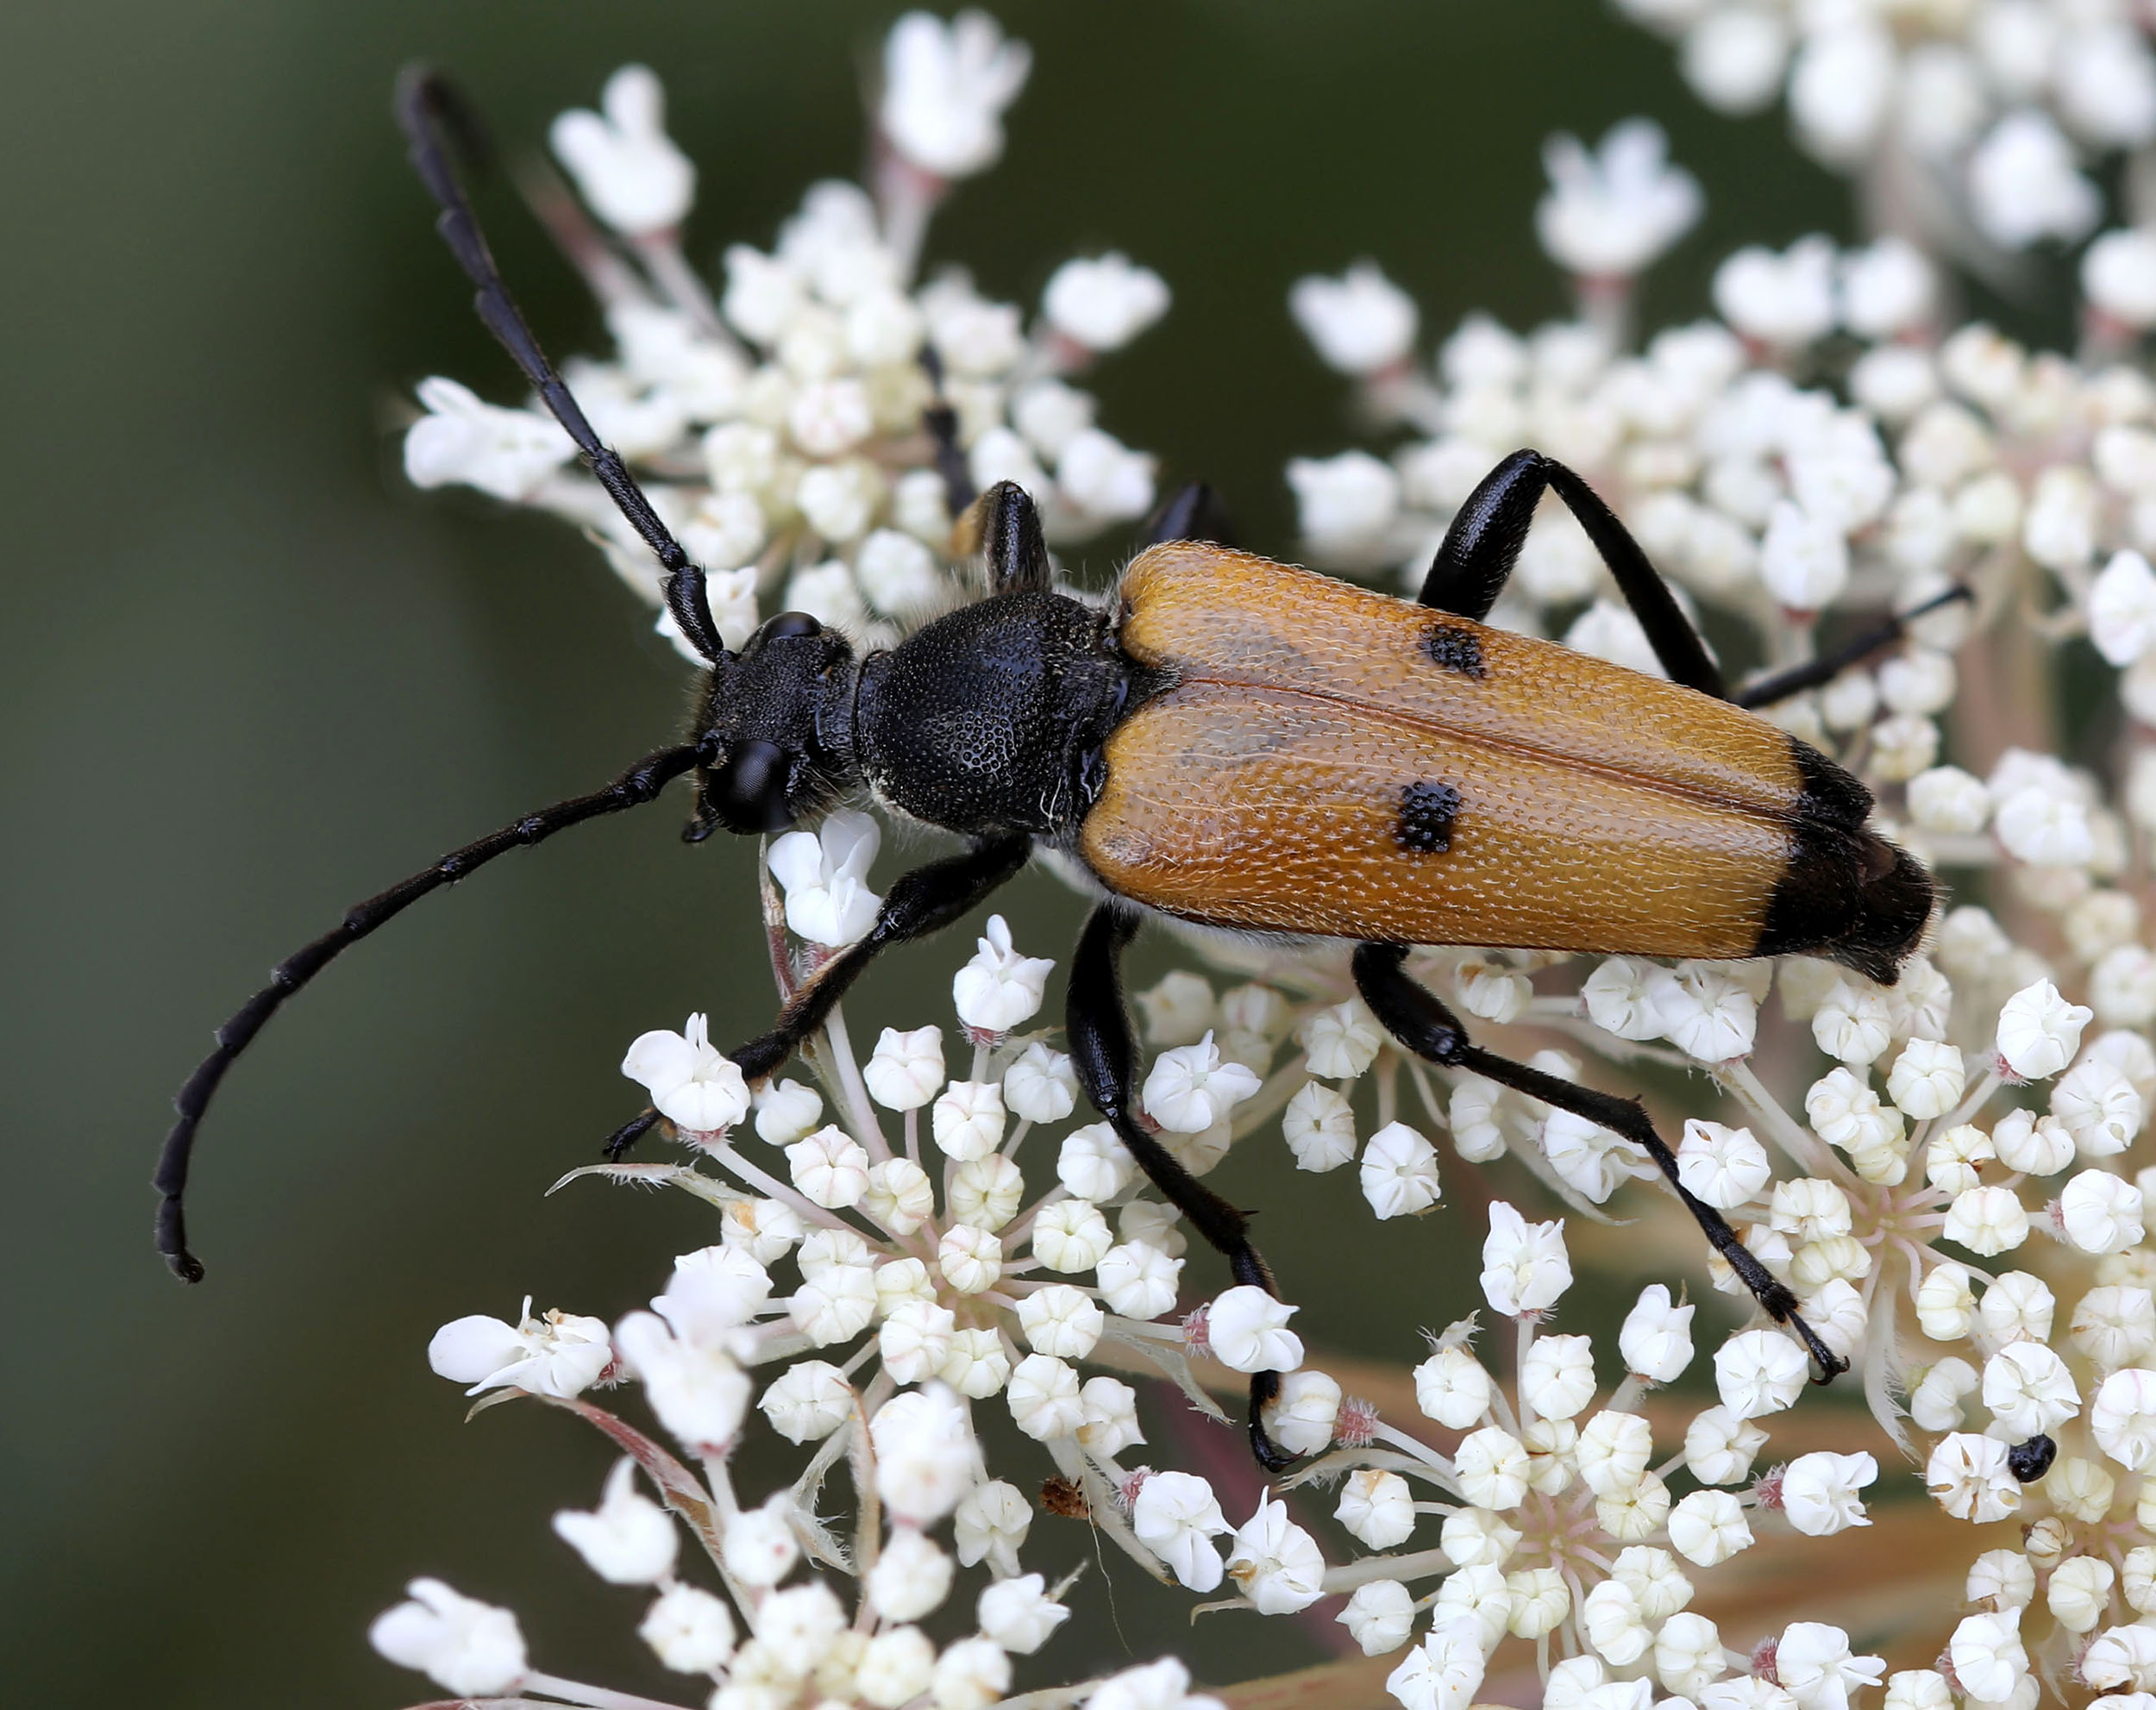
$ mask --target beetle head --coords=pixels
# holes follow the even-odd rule
[[[859,780],[851,735],[851,710],[856,661],[850,643],[805,613],[787,612],[768,620],[737,654],[730,655],[712,671],[700,722],[702,741],[711,757],[699,776],[699,815],[689,833],[693,841],[719,828],[749,835],[781,830],[818,811]]]

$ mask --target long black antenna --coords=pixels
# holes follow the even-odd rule
[[[183,1202],[195,1136],[205,1111],[228,1069],[275,1012],[346,949],[362,939],[422,898],[515,849],[532,845],[586,820],[646,804],[656,798],[666,783],[709,758],[698,744],[686,744],[649,755],[603,790],[545,807],[444,856],[432,865],[348,911],[339,925],[283,961],[273,970],[269,982],[216,1030],[216,1047],[197,1067],[173,1100],[179,1116],[164,1143],[153,1184],[161,1196],[156,1223],[156,1245],[173,1273],[185,1282],[200,1281],[204,1268],[186,1246]]]
[[[588,467],[624,515],[652,550],[665,571],[663,598],[679,629],[700,656],[716,667],[727,657],[708,603],[705,575],[661,521],[617,452],[602,443],[518,310],[494,261],[455,168],[458,156],[479,165],[487,154],[483,126],[448,81],[424,66],[411,66],[399,75],[395,100],[397,119],[409,141],[411,162],[442,209],[436,228],[477,290],[473,304],[481,320],[501,342],[577,446]]]

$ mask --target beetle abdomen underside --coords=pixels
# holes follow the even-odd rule
[[[1124,579],[1119,642],[1131,658],[1174,674],[1174,685],[1126,717],[1106,744],[1106,786],[1081,827],[1081,853],[1107,886],[1144,904],[1217,924],[1399,943],[1480,944],[1714,958],[1808,949],[1890,980],[1929,914],[1929,879],[1860,825],[1870,800],[1855,781],[1765,721],[1704,695],[1557,647],[1223,548],[1175,542],[1144,554]]]

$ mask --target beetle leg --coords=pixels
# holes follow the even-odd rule
[[[1141,540],[1141,548],[1172,541],[1190,541],[1232,548],[1232,532],[1217,492],[1206,482],[1194,481],[1187,483],[1153,515]]]
[[[952,925],[1024,868],[1031,849],[1029,837],[1014,836],[981,841],[965,852],[918,867],[893,881],[868,934],[830,959],[787,1001],[771,1030],[728,1054],[749,1082],[765,1079],[824,1024],[830,1011],[880,951]]]
[[[1848,1369],[1848,1362],[1833,1353],[1800,1315],[1796,1295],[1752,1255],[1721,1214],[1686,1189],[1680,1179],[1677,1159],[1650,1122],[1639,1101],[1603,1093],[1486,1051],[1470,1043],[1464,1028],[1448,1006],[1405,972],[1406,949],[1401,945],[1364,943],[1355,950],[1351,962],[1359,993],[1377,1019],[1406,1049],[1441,1065],[1465,1069],[1609,1130],[1639,1144],[1656,1163],[1707,1237],[1771,1318],[1790,1328],[1802,1341],[1827,1381]]]
[[[1067,1032],[1077,1078],[1085,1091],[1153,1183],[1210,1245],[1227,1258],[1237,1284],[1258,1287],[1278,1298],[1270,1271],[1248,1238],[1248,1217],[1200,1183],[1138,1120],[1133,1089],[1137,1052],[1120,986],[1119,954],[1138,930],[1138,916],[1112,904],[1102,904],[1089,915],[1073,958],[1068,990]],[[1271,1441],[1263,1425],[1262,1409],[1280,1393],[1280,1374],[1263,1371],[1251,1375],[1248,1434],[1254,1455],[1269,1471],[1282,1471],[1296,1459]]]
[[[1031,496],[1018,484],[1006,479],[990,487],[975,501],[961,523],[958,543],[965,552],[979,551],[986,556],[991,593],[1000,594],[1017,591],[1049,592],[1052,586],[1052,574],[1037,510]]]
[[[1696,631],[1639,543],[1586,481],[1570,467],[1531,448],[1512,454],[1484,479],[1457,513],[1436,554],[1419,598],[1421,604],[1480,621],[1495,604],[1514,567],[1536,508],[1546,490],[1554,490],[1571,510],[1609,569],[1658,658],[1673,681],[1726,699],[1724,680]]]
[[[1895,614],[1833,651],[1812,661],[1756,680],[1728,697],[1734,705],[1748,709],[1767,705],[1808,689],[1822,686],[1843,671],[1902,638],[1910,622],[1953,601],[1974,598],[1969,587],[1958,584],[1904,614]]]

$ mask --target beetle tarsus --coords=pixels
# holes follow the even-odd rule
[[[1139,924],[1133,911],[1104,903],[1089,914],[1072,960],[1067,997],[1066,1032],[1079,1084],[1155,1186],[1205,1240],[1227,1259],[1237,1284],[1257,1287],[1279,1299],[1269,1268],[1248,1239],[1246,1215],[1204,1186],[1136,1118],[1134,1105],[1136,1048],[1120,985],[1119,958]],[[1272,1442],[1263,1424],[1263,1409],[1280,1394],[1280,1374],[1262,1371],[1251,1376],[1248,1428],[1253,1452],[1268,1471],[1281,1472],[1297,1459]]]
[[[1848,1362],[1831,1350],[1799,1313],[1797,1297],[1752,1253],[1720,1212],[1692,1193],[1682,1182],[1675,1156],[1656,1131],[1639,1100],[1603,1093],[1484,1050],[1470,1043],[1463,1026],[1445,1005],[1405,971],[1406,946],[1369,943],[1357,945],[1351,962],[1359,993],[1374,1016],[1404,1048],[1441,1066],[1463,1068],[1634,1141],[1653,1160],[1710,1243],[1768,1314],[1799,1337],[1827,1381],[1848,1369]]]

